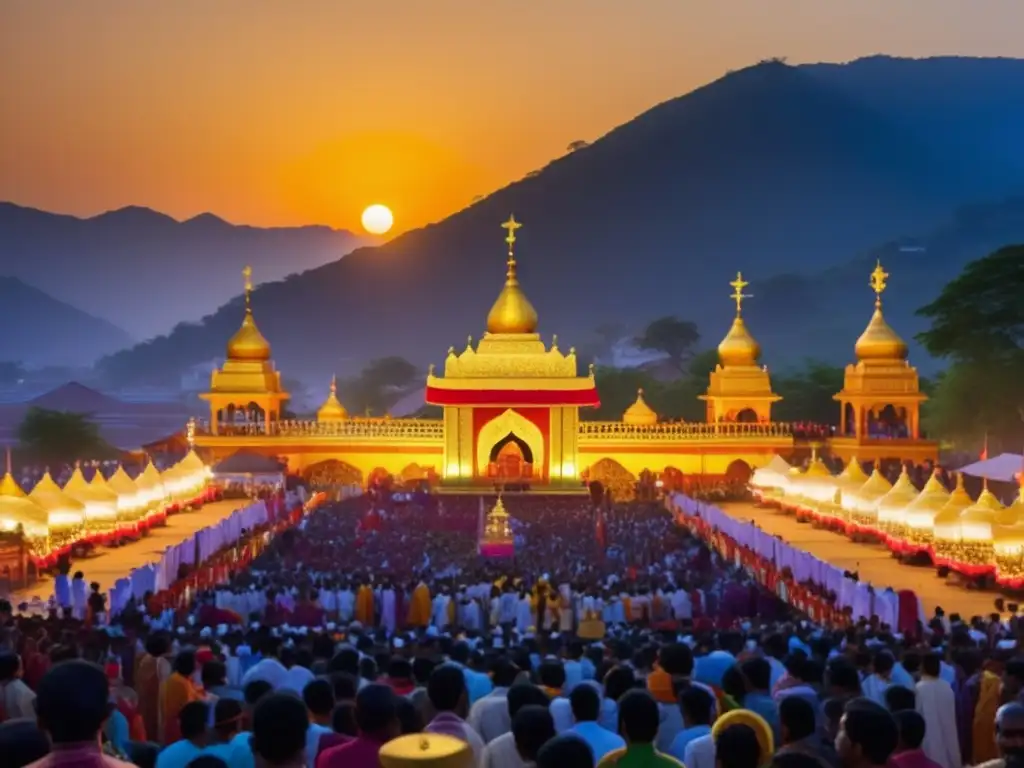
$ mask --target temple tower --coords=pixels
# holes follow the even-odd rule
[[[487,331],[474,349],[471,337],[461,354],[450,348],[445,361],[443,376],[435,376],[432,365],[427,378],[426,402],[444,407],[444,437],[443,482],[450,485],[485,484],[536,486],[564,484],[578,486],[578,408],[600,405],[593,376],[578,377],[575,350],[562,354],[554,336],[548,348],[537,333],[538,315],[519,285],[514,248],[517,230],[522,226],[513,216],[503,224],[508,248],[506,281],[487,318]]]
[[[222,367],[213,371],[209,391],[200,395],[201,399],[208,401],[211,409],[210,432],[218,435],[224,427],[242,422],[246,430],[271,431],[270,425],[280,420],[282,404],[289,399],[289,394],[282,388],[280,376],[271,359],[271,346],[256,326],[251,305],[251,267],[247,266],[243,270],[245,297],[245,311],[241,326],[228,342],[226,359]]]
[[[920,391],[918,372],[908,363],[908,346],[889,325],[883,315],[881,297],[886,288],[889,275],[878,261],[868,281],[875,294],[875,308],[867,327],[855,343],[856,363],[846,366],[843,389],[833,397],[841,406],[839,433],[831,440],[832,452],[847,460],[853,454],[865,460],[896,459],[920,461],[937,458],[937,444],[920,438],[919,407],[928,397]]]
[[[782,398],[773,392],[767,367],[758,365],[760,346],[748,331],[742,316],[742,301],[752,297],[741,292],[749,283],[743,280],[741,273],[737,273],[736,279],[729,284],[735,289],[731,297],[736,303],[736,315],[726,336],[718,346],[719,363],[711,373],[707,392],[699,398],[706,402],[708,423],[731,422],[771,422],[771,405]]]

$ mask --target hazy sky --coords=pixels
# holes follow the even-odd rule
[[[130,204],[147,205],[182,219],[209,210],[233,222],[263,225],[317,223],[355,227],[363,206],[378,201],[393,207],[400,230],[438,219],[559,156],[572,139],[594,139],[647,108],[765,57],[786,56],[791,62],[842,61],[876,53],[915,56],[946,54],[1024,56],[1024,0],[304,0],[75,0],[0,0],[0,199],[83,216]]]

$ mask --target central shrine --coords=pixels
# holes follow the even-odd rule
[[[788,424],[772,421],[772,406],[782,398],[773,391],[768,368],[760,362],[761,350],[742,317],[745,281],[740,273],[731,284],[736,316],[718,348],[719,361],[701,398],[706,404],[705,423],[663,422],[640,393],[618,421],[581,420],[581,410],[601,405],[593,367],[581,376],[574,348],[562,353],[555,335],[547,345],[538,332],[538,314],[518,282],[515,244],[520,223],[513,217],[503,224],[507,249],[505,282],[486,319],[486,330],[475,346],[471,336],[462,352],[449,348],[440,376],[431,364],[426,377],[425,402],[442,408],[442,419],[352,417],[338,398],[335,381],[314,419],[281,418],[287,398],[267,340],[257,327],[252,305],[250,271],[245,271],[245,307],[241,327],[229,341],[225,363],[212,373],[210,390],[200,396],[211,404],[210,422],[196,434],[196,446],[213,462],[242,450],[277,457],[316,486],[365,485],[382,476],[452,488],[493,487],[526,490],[580,490],[593,479],[627,494],[644,473],[654,474],[668,488],[683,487],[686,478],[748,480],[753,470],[766,465],[775,454],[789,457],[808,447]],[[918,411],[923,400],[916,371],[907,360],[907,346],[883,319],[880,297],[887,277],[879,264],[869,282],[876,295],[875,312],[855,347],[857,362],[847,367],[844,389],[838,393],[840,429],[825,440],[824,448],[845,459],[856,456],[860,461],[937,459],[938,444],[920,438]]]
[[[578,462],[579,407],[595,407],[600,404],[592,369],[587,377],[578,376],[575,349],[563,355],[554,336],[548,348],[537,333],[538,315],[521,289],[517,278],[514,251],[517,229],[521,226],[512,216],[506,223],[508,252],[506,282],[487,317],[487,330],[474,350],[471,337],[462,353],[449,348],[442,377],[435,376],[432,365],[427,378],[425,402],[443,407],[444,438],[443,475],[444,483],[491,482],[518,484],[579,485]]]

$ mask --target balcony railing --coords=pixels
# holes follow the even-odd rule
[[[279,422],[223,423],[218,424],[217,437],[224,436],[300,438],[333,438],[400,440],[443,440],[443,420],[378,418],[354,418],[335,422],[320,422],[313,420],[284,420]],[[209,424],[197,425],[197,435],[209,435]]]
[[[647,426],[626,424],[621,422],[581,421],[578,441],[583,444],[590,442],[609,441],[650,442],[675,440],[682,441],[709,441],[727,439],[791,438],[793,434],[792,424],[784,423],[722,423],[714,424],[692,423],[661,423]]]

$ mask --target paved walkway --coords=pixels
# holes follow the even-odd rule
[[[723,510],[732,517],[744,520],[754,520],[764,530],[780,537],[792,545],[844,570],[857,571],[862,579],[880,587],[913,590],[921,600],[927,617],[932,617],[936,606],[941,606],[948,615],[959,612],[965,619],[973,615],[986,615],[994,611],[993,601],[1000,593],[972,590],[945,583],[931,566],[912,566],[900,564],[882,544],[856,544],[843,535],[820,529],[813,528],[810,524],[798,523],[794,517],[773,509],[758,507],[750,503],[733,503],[721,505]]]
[[[232,499],[207,504],[198,511],[177,513],[168,517],[166,526],[153,529],[149,535],[138,541],[118,548],[99,548],[99,554],[83,559],[73,560],[72,573],[82,569],[87,583],[97,581],[104,592],[110,589],[116,580],[123,577],[135,568],[156,561],[167,548],[184,540],[197,531],[216,523],[244,505],[244,500]],[[47,601],[54,591],[52,579],[44,578],[28,588],[14,593],[10,599],[15,603],[28,600],[35,596]]]

